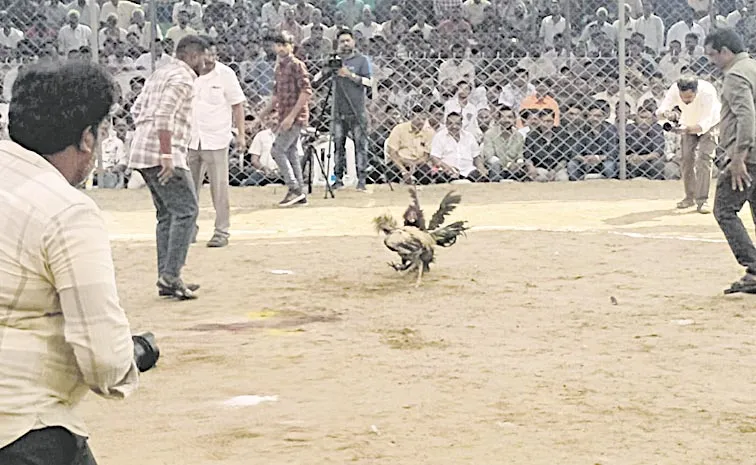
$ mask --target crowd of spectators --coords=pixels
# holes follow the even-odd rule
[[[247,129],[253,141],[249,154],[232,154],[232,185],[253,185],[273,181],[273,165],[265,167],[269,149],[271,120],[258,121],[255,114],[271,93],[276,58],[264,40],[269,31],[288,30],[296,38],[296,53],[305,60],[313,75],[322,68],[324,57],[334,52],[337,31],[344,27],[354,30],[359,50],[371,60],[374,79],[369,107],[371,180],[418,182],[530,180],[537,181],[576,180],[594,177],[617,178],[619,171],[619,32],[624,29],[626,61],[625,117],[627,176],[663,179],[678,177],[679,138],[663,131],[655,113],[668,87],[683,74],[695,74],[716,84],[719,78],[703,54],[703,39],[712,27],[734,27],[752,49],[756,47],[756,0],[719,0],[713,8],[708,0],[625,0],[625,24],[620,24],[616,0],[295,0],[291,5],[279,0],[193,0],[141,2],[110,0],[92,5],[90,0],[58,1],[0,0],[0,57],[3,89],[0,115],[5,123],[11,86],[20,66],[36,60],[91,60],[95,49],[101,63],[113,72],[122,87],[121,103],[102,154],[106,168],[118,164],[127,156],[131,121],[127,113],[150,72],[170,59],[174,44],[186,34],[208,35],[217,42],[218,58],[235,70],[247,95]],[[328,131],[330,111],[323,102],[327,86],[317,90],[312,102],[313,125],[323,133]]]

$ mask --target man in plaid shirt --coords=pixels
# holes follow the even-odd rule
[[[261,119],[275,109],[280,117],[280,124],[276,131],[276,138],[271,149],[271,153],[288,188],[288,192],[279,205],[283,207],[307,204],[302,173],[302,165],[297,148],[301,131],[308,123],[309,115],[308,102],[312,94],[309,74],[304,63],[293,55],[293,36],[286,32],[280,32],[269,38],[278,59],[275,71],[274,93],[269,104],[260,115]]]
[[[190,35],[181,39],[176,47],[175,58],[154,72],[149,78],[131,110],[136,126],[131,148],[129,167],[139,171],[150,190],[157,212],[157,250],[159,295],[176,297],[181,300],[196,298],[197,285],[185,285],[180,276],[194,235],[198,208],[195,190],[186,160],[191,134],[193,83],[203,69],[208,45],[205,40],[195,35]]]

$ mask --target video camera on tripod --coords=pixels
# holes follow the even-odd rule
[[[329,55],[328,59],[326,60],[325,67],[331,70],[338,70],[344,66],[343,58],[339,55],[334,53],[334,54]]]

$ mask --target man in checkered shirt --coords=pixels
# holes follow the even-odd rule
[[[195,284],[184,284],[181,278],[181,272],[194,236],[198,208],[195,190],[187,163],[187,150],[191,137],[192,103],[194,81],[203,69],[208,48],[207,42],[198,36],[190,35],[181,39],[176,47],[175,58],[155,71],[145,83],[144,88],[131,109],[136,127],[131,147],[129,167],[139,171],[150,190],[157,213],[157,228],[156,233],[159,295],[175,297],[181,300],[197,298],[194,292],[200,287]]]
[[[278,57],[275,73],[274,95],[260,116],[261,120],[275,108],[281,121],[276,131],[276,138],[271,149],[271,153],[288,188],[288,192],[279,205],[283,207],[307,204],[302,173],[302,165],[297,148],[301,131],[308,123],[309,115],[308,102],[312,94],[312,90],[309,74],[304,63],[293,55],[293,36],[286,32],[279,32],[268,39]]]

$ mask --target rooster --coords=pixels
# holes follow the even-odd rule
[[[402,263],[389,263],[395,270],[409,273],[417,270],[416,288],[420,286],[424,272],[429,271],[429,266],[434,260],[434,251],[436,246],[449,247],[454,244],[460,235],[464,235],[467,228],[464,221],[458,221],[442,227],[445,218],[454,210],[461,200],[461,196],[450,192],[445,195],[441,202],[438,210],[432,216],[430,222],[426,228],[424,215],[420,206],[416,190],[413,188],[409,190],[412,201],[404,213],[404,224],[399,226],[396,219],[389,214],[385,214],[377,217],[373,220],[377,232],[385,234],[384,244],[389,249],[399,254]]]

